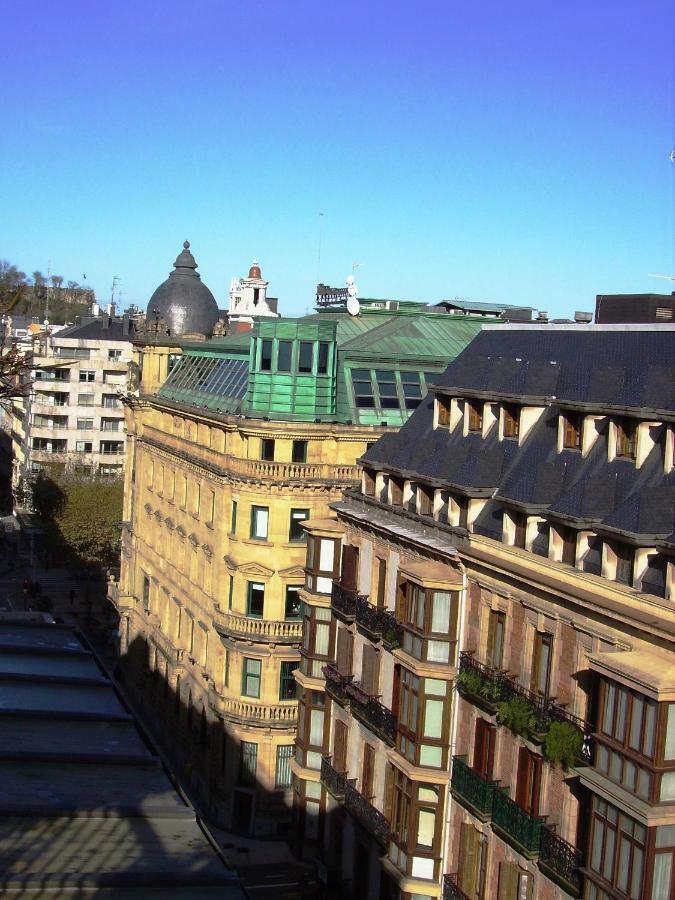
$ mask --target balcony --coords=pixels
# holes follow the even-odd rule
[[[363,596],[357,595],[355,610],[355,617],[357,625],[365,634],[373,640],[381,640],[390,651],[402,645],[402,626],[397,621],[394,612],[374,606]]]
[[[334,482],[341,484],[349,484],[358,482],[360,478],[360,470],[358,466],[346,465],[335,465],[328,463],[306,463],[280,462],[261,460],[243,459],[236,457],[228,457],[227,468],[233,473],[240,474],[255,480],[281,482],[302,482],[311,481]]]
[[[245,698],[240,699],[222,696],[211,688],[209,692],[209,704],[214,711],[223,718],[234,723],[277,730],[291,731],[297,726],[297,703],[267,703],[250,701]]]
[[[544,825],[544,817],[531,816],[502,791],[498,789],[493,793],[492,822],[493,829],[518,852],[530,860],[537,857],[539,853],[542,829]]]
[[[323,785],[337,801],[343,801],[345,796],[347,784],[347,777],[346,773],[339,773],[331,764],[331,757],[323,756],[321,764],[321,771],[320,780]]]
[[[591,725],[568,711],[552,698],[541,695],[523,686],[513,677],[505,672],[492,668],[477,660],[472,652],[464,651],[460,653],[459,675],[457,681],[457,690],[468,701],[489,713],[494,714],[499,710],[501,705],[517,699],[530,711],[530,726],[523,736],[537,743],[542,743],[553,723],[566,723],[577,731],[580,737],[580,762],[590,763],[591,755]]]
[[[470,900],[470,898],[463,892],[459,886],[459,872],[443,875],[442,900]]]
[[[351,699],[348,688],[353,676],[342,676],[334,665],[329,664],[323,667],[322,671],[326,681],[326,693],[336,702],[344,708],[348,708]]]
[[[386,849],[390,833],[390,825],[386,817],[369,802],[354,786],[351,780],[347,780],[345,789],[344,804],[347,810],[362,826],[369,834],[375,838],[382,847]]]
[[[395,743],[395,732],[396,719],[392,711],[384,705],[376,698],[364,692],[358,683],[351,681],[346,686],[346,692],[351,700],[351,713],[387,744],[393,747]]]
[[[581,896],[582,886],[582,878],[580,870],[584,860],[581,851],[558,835],[550,826],[542,825],[541,832],[539,866],[543,873],[558,884],[570,895],[577,898]]]
[[[255,642],[274,644],[299,644],[302,636],[302,620],[268,620],[238,615],[230,612],[226,612],[217,607],[214,612],[213,622],[215,630],[226,637],[233,637]]]
[[[494,795],[498,788],[498,782],[485,780],[467,764],[466,757],[454,756],[453,763],[451,785],[451,791],[454,797],[474,815],[483,822],[489,821],[492,816]]]
[[[357,592],[344,588],[339,582],[333,582],[331,593],[331,607],[335,615],[346,624],[353,622],[356,614],[356,608],[357,600],[360,596]]]

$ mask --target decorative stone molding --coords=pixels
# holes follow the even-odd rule
[[[299,644],[302,638],[302,620],[269,620],[238,615],[215,608],[213,622],[215,630],[228,637],[237,637],[254,642],[258,642],[286,644]]]

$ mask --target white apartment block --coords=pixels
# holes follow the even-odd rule
[[[15,492],[21,481],[44,469],[57,473],[67,470],[84,475],[121,476],[123,467],[126,434],[123,408],[120,396],[126,389],[128,365],[131,359],[131,340],[134,328],[127,318],[117,319],[104,315],[86,320],[36,342],[33,352],[32,384],[28,395],[15,403],[12,425],[13,463],[13,486]]]

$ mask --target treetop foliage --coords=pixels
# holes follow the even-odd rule
[[[0,260],[0,312],[35,317],[42,321],[48,312],[51,324],[64,324],[69,321],[73,321],[76,315],[81,315],[95,298],[94,291],[72,280],[66,281],[60,275],[44,276],[38,269],[29,277],[8,260]]]

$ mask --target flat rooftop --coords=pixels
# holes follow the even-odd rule
[[[220,898],[242,900],[245,896],[234,873],[228,868],[185,798],[178,790],[84,639],[69,626],[16,620],[0,615],[0,893],[14,891],[23,896],[87,892],[102,897]]]

